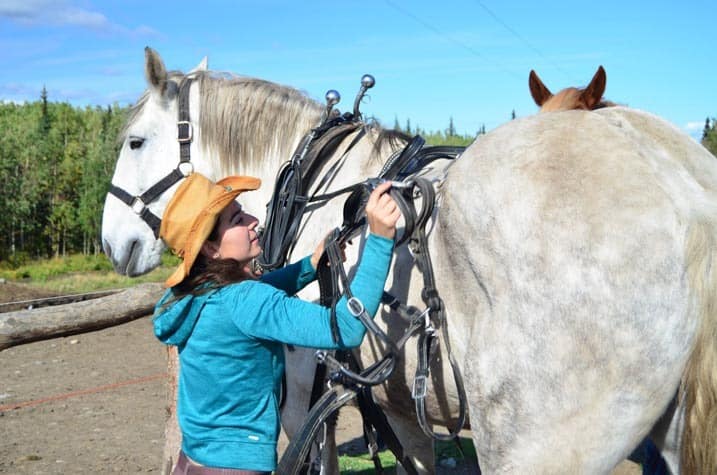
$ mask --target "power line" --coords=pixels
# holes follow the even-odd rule
[[[423,20],[410,11],[403,8],[398,5],[391,0],[384,0],[387,4],[404,15],[409,17],[430,31],[446,40],[451,42],[472,54],[487,62],[491,63],[502,71],[519,80],[524,80],[524,77],[522,77],[502,64],[485,56],[475,49],[468,45],[441,31],[429,23]]]
[[[568,73],[564,71],[561,67],[546,56],[529,42],[521,35],[500,18],[482,2],[479,0],[473,0],[482,8],[497,22],[513,35],[526,45],[529,49],[547,61],[560,72],[569,80],[573,80]]]

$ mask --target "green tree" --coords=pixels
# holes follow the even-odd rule
[[[713,118],[711,120],[707,118],[701,142],[704,147],[717,157],[717,119]]]
[[[449,119],[449,125],[447,130],[446,131],[446,136],[449,137],[457,136],[452,115]]]
[[[124,123],[128,109],[117,106],[77,108],[65,103],[54,103],[49,100],[48,91],[44,88],[38,101],[21,105],[0,103],[0,178],[3,184],[0,190],[0,261],[19,262],[28,257],[46,257],[74,252],[95,253],[100,251],[99,239],[103,204],[119,151],[118,134]]]

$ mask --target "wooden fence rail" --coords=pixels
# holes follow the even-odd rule
[[[59,305],[9,312],[0,314],[0,351],[7,348],[36,341],[62,337],[101,329],[118,325],[151,314],[163,291],[160,283],[146,283],[97,298]]]
[[[59,296],[1,303],[0,304],[0,313],[4,313],[21,310],[28,310],[48,306],[61,305],[99,298],[119,292],[125,289],[115,289],[113,290],[107,290],[85,293]]]

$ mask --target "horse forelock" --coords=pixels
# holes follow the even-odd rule
[[[271,154],[289,158],[300,137],[316,126],[322,107],[299,90],[254,78],[199,71],[196,75],[200,90],[200,112],[199,123],[203,146],[218,153],[219,166],[223,174],[235,172],[237,163],[256,164]]]
[[[581,101],[581,94],[582,90],[577,88],[566,88],[549,98],[542,106],[540,110],[542,112],[583,109],[587,109],[587,105]]]
[[[582,94],[587,88],[575,88],[571,87],[562,90],[551,97],[540,107],[540,112],[549,112],[569,110],[594,110],[603,108],[616,106],[616,103],[602,99],[591,107],[585,103]]]

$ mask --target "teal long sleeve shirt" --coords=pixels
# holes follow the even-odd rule
[[[170,289],[156,306],[154,321],[155,334],[164,343],[178,346],[180,361],[178,396],[178,418],[183,437],[182,450],[192,459],[206,466],[264,471],[274,470],[277,462],[276,448],[280,427],[278,402],[284,365],[283,344],[328,349],[350,348],[360,345],[366,329],[347,309],[345,297],[337,303],[337,319],[341,340],[335,344],[331,334],[329,309],[291,296],[316,278],[308,257],[296,263],[266,275],[259,281],[251,280],[225,286],[198,296],[190,295],[167,305],[173,294]],[[369,234],[351,289],[372,317],[377,312],[391,260],[393,241]]]

